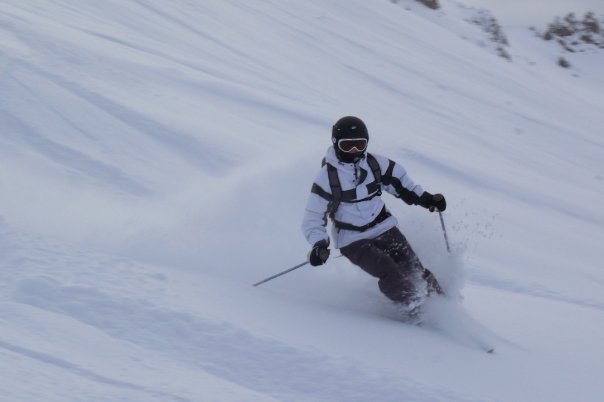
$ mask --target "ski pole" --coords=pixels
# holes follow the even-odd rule
[[[441,211],[439,211],[439,214],[441,225],[443,232],[446,244],[447,250],[450,254],[451,251],[450,248],[447,234],[444,222],[443,216]]]
[[[269,281],[285,274],[299,268],[308,264],[309,264],[309,260],[299,264],[293,267],[274,275],[261,281],[254,284],[252,285],[255,287],[259,285]]]
[[[294,270],[309,264],[309,260],[299,264],[293,267],[274,275],[256,283],[251,286],[255,287],[267,282],[278,277],[290,272]],[[342,255],[341,254],[333,258],[338,258],[342,257]]]

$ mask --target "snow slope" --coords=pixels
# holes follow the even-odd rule
[[[7,0],[0,5],[0,353],[3,364],[0,401],[477,401],[599,401],[604,358],[600,340],[604,327],[604,280],[601,244],[604,237],[604,142],[600,134],[604,121],[603,54],[577,54],[569,71],[555,65],[559,53],[527,30],[509,32],[511,63],[480,44],[485,34],[465,21],[457,3],[442,0],[443,8],[435,13],[411,1],[262,1],[25,1]],[[371,278],[339,257],[318,269],[303,268],[254,289],[250,284],[303,261],[308,249],[299,228],[307,194],[329,140],[330,127],[337,118],[351,113],[365,119],[371,134],[370,149],[403,163],[412,177],[429,191],[445,193],[449,206],[444,216],[455,253],[447,255],[438,216],[384,197],[420,257],[464,304],[436,302],[430,306],[439,330],[401,325]],[[484,354],[467,331],[498,347],[495,355]]]

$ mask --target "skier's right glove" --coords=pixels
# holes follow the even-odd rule
[[[319,266],[324,264],[327,260],[330,254],[329,245],[329,240],[321,240],[316,242],[313,247],[309,253],[308,257],[309,261],[312,266]]]

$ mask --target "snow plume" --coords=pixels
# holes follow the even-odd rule
[[[490,353],[494,351],[501,340],[476,319],[472,318],[468,312],[463,308],[460,302],[449,298],[439,297],[429,298],[423,307],[423,318],[422,327],[433,330],[462,344],[471,348],[475,348]]]

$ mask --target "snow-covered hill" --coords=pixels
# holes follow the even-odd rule
[[[568,70],[555,65],[559,52],[527,29],[506,30],[511,61],[498,56],[480,27],[467,22],[473,11],[445,0],[435,12],[413,1],[186,1],[26,1],[8,0],[0,4],[0,356],[3,363],[0,400],[13,401],[458,401],[598,401],[604,357],[599,341],[604,327],[603,214],[604,192],[604,111],[603,52],[577,54]],[[421,258],[464,303],[432,303],[432,315],[440,321],[438,330],[409,327],[393,319],[395,311],[381,296],[373,279],[339,257],[319,269],[303,268],[254,289],[250,284],[304,261],[308,249],[299,228],[306,198],[336,119],[349,113],[365,119],[371,133],[370,150],[397,159],[426,190],[445,193],[449,206],[444,216],[455,253],[446,253],[438,216],[387,197],[386,202]],[[498,347],[495,355],[484,354],[467,331]]]

